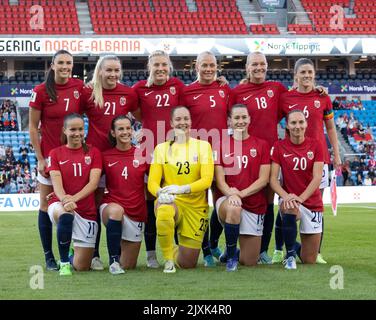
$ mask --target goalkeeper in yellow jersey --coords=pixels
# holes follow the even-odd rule
[[[211,186],[214,168],[211,145],[207,142],[190,137],[191,121],[190,111],[186,107],[180,106],[172,110],[170,123],[174,133],[173,139],[164,143],[158,144],[154,151],[153,161],[150,168],[148,184],[148,189],[157,199],[155,204],[156,224],[158,239],[165,261],[164,273],[176,273],[175,263],[182,268],[194,268],[197,263],[203,238],[208,225],[208,214],[207,189]],[[174,250],[174,235],[175,227],[177,227],[179,242],[178,250]]]

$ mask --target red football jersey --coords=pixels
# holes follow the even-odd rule
[[[332,119],[334,115],[332,108],[332,104],[329,96],[321,96],[318,92],[314,90],[308,93],[299,93],[296,89],[282,94],[280,101],[280,109],[284,118],[291,110],[298,109],[303,111],[307,120],[308,126],[306,132],[306,136],[318,140],[322,146],[327,146],[326,142],[323,125],[323,120]],[[330,164],[330,155],[327,147],[324,150],[324,162]]]
[[[146,204],[144,186],[144,176],[148,168],[146,163],[144,163],[142,155],[137,154],[137,148],[133,147],[126,151],[122,151],[115,148],[108,150],[103,153],[103,169],[106,176],[106,186],[109,192],[104,195],[101,203],[108,203],[113,202],[122,206],[125,212],[125,214],[135,221],[143,222],[147,221]]]
[[[171,130],[170,121],[170,113],[173,108],[179,105],[180,97],[183,91],[184,83],[180,80],[178,78],[172,77],[163,85],[152,85],[149,87],[146,86],[146,80],[140,81],[133,86],[138,96],[138,101],[141,112],[142,125],[143,129],[149,129],[153,135],[153,145],[148,147],[152,152],[156,145],[166,141],[167,133]],[[161,122],[158,128],[157,122]]]
[[[296,145],[291,142],[289,138],[275,142],[271,152],[271,159],[280,165],[282,173],[282,178],[283,182],[282,186],[285,191],[289,193],[293,193],[299,196],[307,187],[313,179],[313,167],[315,162],[324,162],[323,150],[319,141],[306,137],[304,142],[300,145]],[[323,204],[320,190],[318,188],[303,204],[304,206],[313,211],[323,211]]]
[[[185,87],[182,97],[181,104],[189,108],[192,120],[192,129],[204,129],[208,132],[212,129],[218,129],[219,137],[223,134],[222,130],[227,131],[227,115],[229,96],[231,90],[229,86],[222,86],[215,80],[211,85],[200,84],[199,82],[195,82]],[[198,136],[202,139],[205,137]]]
[[[259,178],[259,172],[261,165],[270,164],[270,149],[267,142],[259,138],[250,136],[248,139],[242,141],[234,140],[233,137],[229,137],[225,143],[222,143],[222,149],[218,156],[219,156],[220,164],[218,164],[224,168],[226,182],[230,187],[234,187],[241,191],[242,190],[248,187]],[[267,202],[265,190],[261,190],[261,191],[242,199],[242,207],[248,211],[257,214],[266,214]]]
[[[281,83],[272,81],[266,81],[261,84],[248,83],[239,85],[231,91],[229,108],[236,103],[245,104],[248,108],[251,120],[249,127],[249,135],[258,137],[268,142],[270,148],[278,138],[278,124],[279,120],[278,113],[280,95],[287,90]]]
[[[102,169],[102,160],[100,152],[96,147],[89,146],[89,152],[85,155],[83,148],[75,149],[71,149],[64,145],[52,150],[49,155],[48,166],[48,172],[56,170],[61,172],[63,187],[66,193],[66,194],[73,195],[82,190],[89,183],[90,173],[91,169]],[[94,192],[92,194],[77,202],[77,208],[75,211],[81,216],[86,219],[96,221],[97,212],[95,202],[95,195]],[[61,201],[54,195],[48,204]]]
[[[86,114],[89,120],[89,128],[87,138],[87,143],[91,144],[97,147],[101,152],[111,148],[108,138],[108,134],[111,128],[111,123],[114,118],[120,115],[125,115],[129,112],[137,109],[137,96],[133,89],[125,85],[118,83],[114,89],[108,90],[103,88],[104,105],[102,109],[93,103],[95,102],[91,99],[92,89],[84,87],[81,102],[81,111]]]
[[[40,84],[34,88],[29,105],[30,107],[41,111],[40,129],[41,133],[41,148],[43,156],[47,158],[51,149],[55,148],[61,145],[60,138],[63,125],[63,120],[66,115],[73,113],[80,113],[80,98],[83,87],[83,82],[78,79],[70,78],[67,83],[63,85],[55,84],[55,86],[57,97],[57,102],[52,101],[47,94],[45,83]]]

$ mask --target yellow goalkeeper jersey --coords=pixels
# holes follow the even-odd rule
[[[152,163],[150,169],[148,183],[148,189],[155,197],[160,188],[170,185],[185,185],[189,184],[192,192],[188,194],[177,195],[176,200],[188,204],[195,206],[203,206],[207,205],[206,191],[211,185],[213,178],[214,170],[214,166],[211,146],[208,142],[192,138],[189,138],[188,142],[181,144],[174,142],[168,141],[164,143],[158,144],[154,151]]]

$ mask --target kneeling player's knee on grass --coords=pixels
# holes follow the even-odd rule
[[[122,265],[123,268],[127,270],[135,269],[137,264],[137,260],[136,262],[130,261],[128,261],[123,264],[125,265]]]
[[[75,265],[74,263],[74,269],[79,272],[88,271],[90,270],[90,266],[86,265],[79,264]]]
[[[180,268],[185,269],[191,269],[196,268],[197,263],[198,262],[191,259],[178,259],[178,263]]]
[[[232,224],[239,224],[240,222],[241,213],[242,209],[241,207],[237,207],[229,206],[228,209],[226,216],[226,222]]]

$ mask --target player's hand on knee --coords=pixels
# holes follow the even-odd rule
[[[175,196],[171,194],[165,193],[160,193],[158,199],[158,203],[161,204],[170,204],[174,202],[175,198]]]
[[[74,211],[77,207],[76,203],[74,202],[69,202],[63,205],[65,211],[66,210],[67,212],[71,212]]]
[[[228,197],[228,201],[230,205],[237,207],[241,207],[242,203],[241,198],[239,196],[235,195],[232,195]]]
[[[68,194],[67,194],[65,195],[61,198],[61,201],[63,205],[70,202],[75,202],[73,198],[74,197]]]
[[[229,189],[229,194],[232,195],[236,195],[240,196],[240,192],[241,193],[237,188],[231,187]]]

